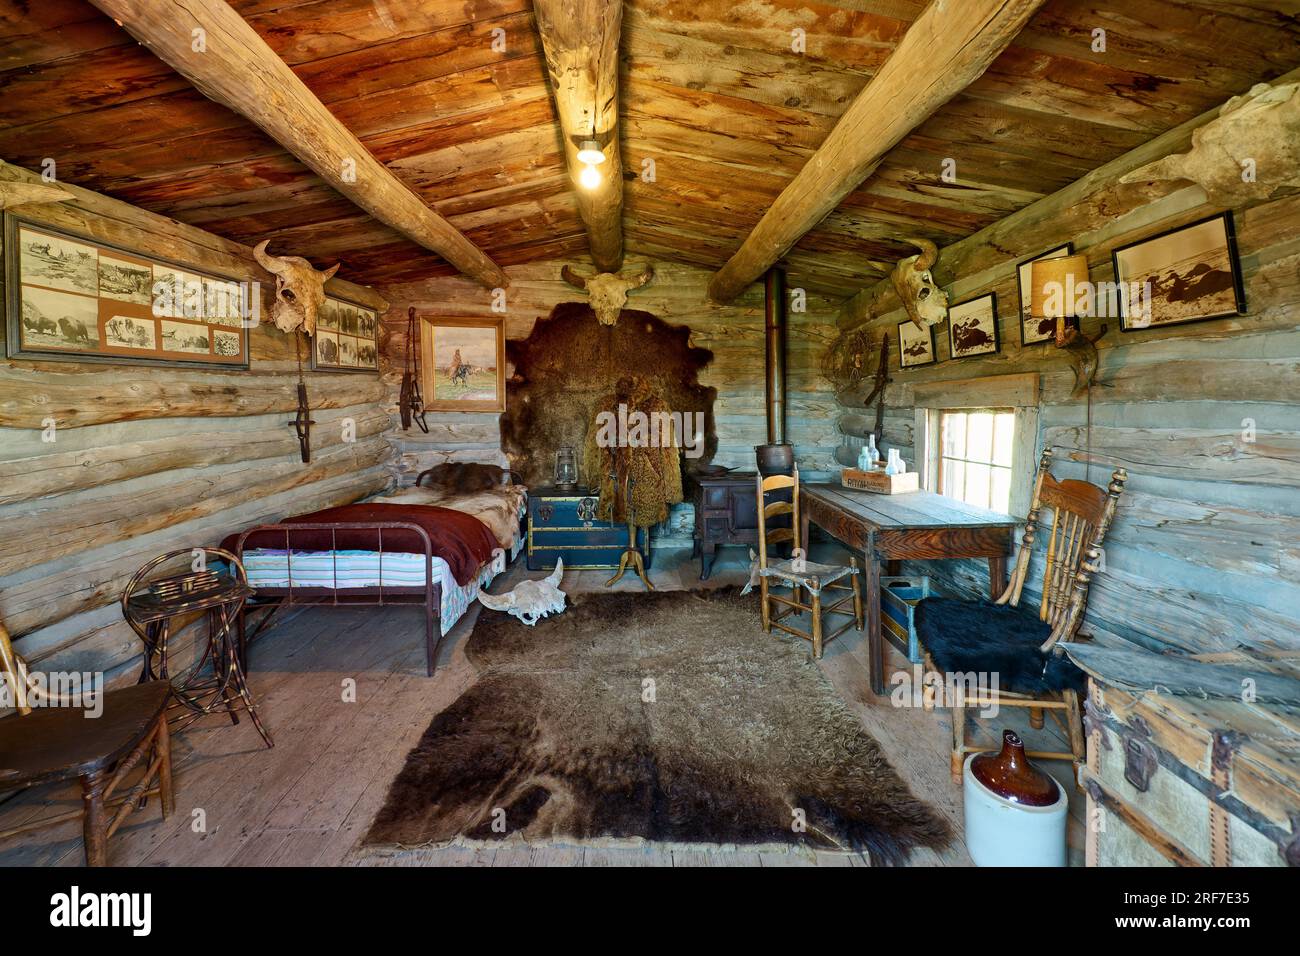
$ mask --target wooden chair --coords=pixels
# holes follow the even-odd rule
[[[146,806],[148,796],[158,794],[164,819],[174,810],[169,731],[166,716],[170,687],[166,681],[152,681],[113,691],[101,691],[102,715],[90,718],[82,707],[50,706],[33,712],[33,695],[37,690],[26,664],[13,650],[8,632],[0,624],[0,683],[6,680],[18,714],[0,720],[0,791],[18,789],[76,778],[80,779],[83,807],[0,831],[0,839],[79,818],[83,821],[83,847],[87,866],[107,865],[107,842],[132,810]],[[115,794],[120,784],[143,760],[146,764],[141,778],[122,795]]]
[[[986,672],[979,664],[996,655],[1005,663],[1009,655],[1021,655],[1024,667],[1012,667],[1012,674],[1037,672],[1044,688],[1082,678],[1082,674],[1065,658],[1059,644],[1074,640],[1083,621],[1091,579],[1100,570],[1101,550],[1128,475],[1117,468],[1107,489],[1075,478],[1059,481],[1050,474],[1052,451],[1043,450],[1021,546],[1009,584],[997,602],[961,602],[949,599],[927,599],[918,606],[917,625],[928,671],[942,674]],[[1031,728],[1041,729],[1048,712],[1070,741],[1070,751],[1026,751],[1030,758],[1072,760],[1076,773],[1086,757],[1078,687],[1062,686],[1058,689],[1003,689],[1001,678],[996,694],[983,687],[970,695],[961,687],[951,702],[953,727],[951,774],[960,784],[965,754],[989,749],[966,744],[966,709],[1009,706],[1029,709]],[[1017,613],[1037,537],[1040,512],[1046,506],[1054,513],[1046,554],[1042,593],[1037,614]],[[943,656],[932,653],[932,646],[950,642],[943,628],[963,631],[961,650],[948,648]],[[928,683],[922,704],[929,710],[935,705],[935,683]]]
[[[851,558],[849,567],[820,564],[806,560],[799,537],[799,475],[796,467],[793,476],[777,475],[756,477],[759,540],[758,553],[762,620],[765,631],[769,633],[773,627],[812,642],[814,657],[821,658],[824,644],[853,626],[863,629],[863,609],[856,558]],[[783,619],[802,611],[810,612],[813,631],[807,633],[784,623]],[[792,541],[792,558],[769,562],[767,545]],[[850,619],[842,626],[828,634],[823,633],[823,614],[848,615]],[[822,605],[822,590],[844,590],[851,593],[830,604]],[[767,529],[769,519],[787,514],[792,515],[791,526]],[[791,500],[766,501],[768,494],[791,488]],[[789,596],[775,593],[770,582],[774,581],[791,587]],[[809,591],[810,603],[805,605],[799,599],[803,590]],[[771,606],[773,602],[784,607],[774,614]],[[852,601],[852,611],[841,609]]]

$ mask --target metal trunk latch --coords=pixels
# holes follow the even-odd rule
[[[1151,730],[1140,717],[1134,717],[1131,722],[1131,726],[1124,736],[1125,780],[1140,792],[1146,792],[1158,765],[1158,760],[1155,748],[1150,740]]]

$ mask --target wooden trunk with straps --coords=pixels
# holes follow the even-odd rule
[[[1214,700],[1149,691],[1134,693],[1091,679],[1087,709],[1088,763],[1081,776],[1088,797],[1087,860],[1089,866],[1300,866],[1300,717],[1250,701]]]

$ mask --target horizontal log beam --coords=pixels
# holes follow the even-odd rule
[[[618,125],[618,53],[622,16],[622,0],[534,0],[534,8],[563,137],[568,170],[574,186],[579,214],[586,228],[592,260],[601,272],[616,272],[623,261],[623,184]],[[577,182],[583,167],[577,156],[580,142],[592,139],[601,145],[606,160],[598,166],[602,182],[592,190]]]
[[[507,287],[508,280],[500,268],[451,224],[435,212],[366,149],[235,10],[222,0],[188,0],[184,3],[153,0],[91,0],[97,6],[209,98],[247,118],[360,208],[425,248],[430,249],[487,288]]]
[[[800,239],[866,179],[895,145],[978,77],[1009,44],[1046,0],[932,0],[881,68],[844,113],[824,142],[770,207],[736,253],[711,279],[707,293],[716,302],[729,302],[779,260]]]
[[[193,370],[162,368],[114,368],[101,371],[65,372],[43,367],[21,367],[0,364],[0,427],[39,429],[52,417],[59,429],[106,423],[166,417],[216,417],[295,411],[297,374],[269,374],[254,372],[209,372],[197,376]],[[307,384],[311,408],[338,408],[384,400],[388,390],[379,379],[349,374],[315,374]]]

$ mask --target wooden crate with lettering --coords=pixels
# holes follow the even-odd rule
[[[1088,763],[1080,775],[1088,797],[1087,863],[1094,866],[1300,866],[1300,718],[1251,703],[1177,696],[1150,691],[1135,694],[1090,679],[1087,709]]]

